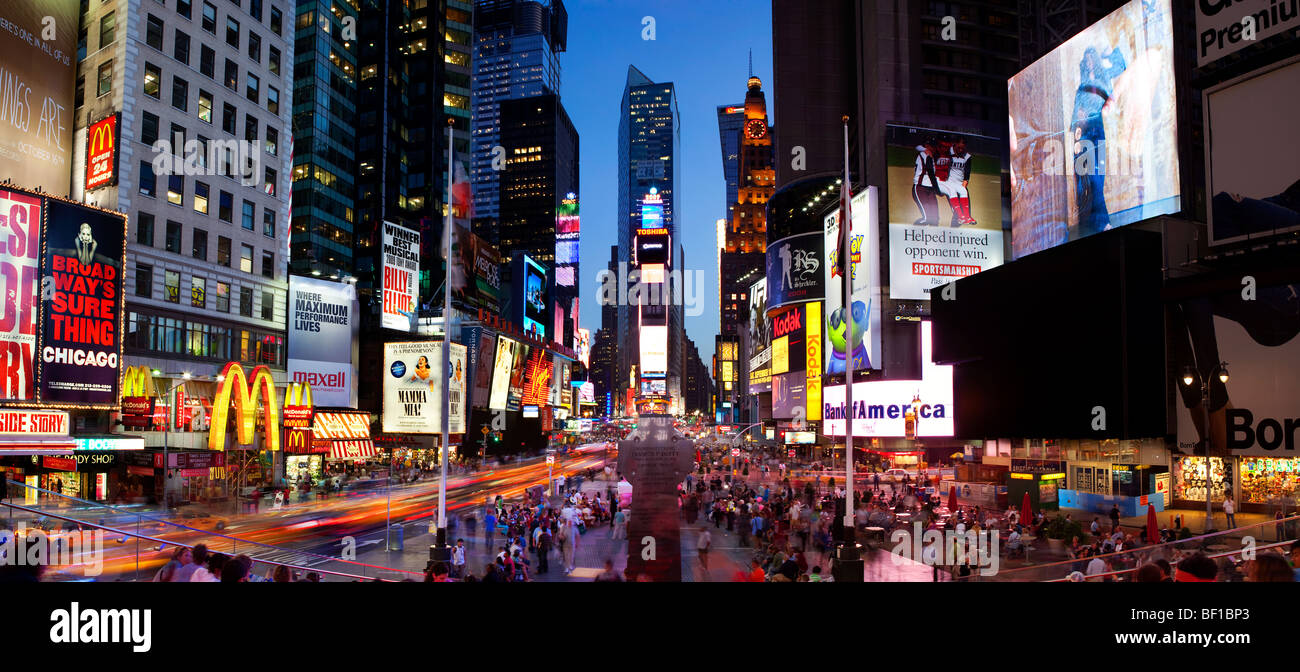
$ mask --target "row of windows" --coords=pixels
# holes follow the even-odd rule
[[[140,212],[137,217],[137,244],[155,247],[156,221],[152,214]],[[183,224],[174,220],[166,220],[165,229],[164,249],[168,252],[183,255]],[[191,233],[190,255],[194,258],[203,261],[208,261],[209,241],[208,231],[195,227]],[[217,264],[226,267],[233,267],[232,256],[232,239],[218,235],[216,260]],[[254,261],[256,250],[252,245],[240,243],[240,255],[237,268],[242,272],[254,274]],[[260,274],[273,280],[276,276],[276,263],[274,250],[262,250]],[[251,222],[254,206],[245,200],[246,221]]]
[[[281,367],[285,364],[285,336],[252,329],[239,329],[193,320],[182,319],[131,311],[127,318],[127,328],[123,341],[125,348],[158,353],[176,354],[208,359],[220,362],[236,360],[251,364],[264,364]]]
[[[153,299],[154,268],[151,264],[137,263],[135,270],[135,295],[140,298]],[[198,276],[191,276],[187,302],[192,307],[208,310],[208,279]],[[177,271],[165,270],[163,274],[163,300],[170,303],[178,304],[183,303],[181,289],[181,273]],[[214,305],[216,312],[227,313],[231,312],[231,284],[218,281],[214,283],[215,298]],[[246,317],[253,317],[254,287],[241,287],[238,306],[239,313]],[[276,303],[275,290],[263,290],[260,311],[260,319],[273,320]]]
[[[217,145],[209,145],[210,139],[202,135],[196,135],[196,143],[186,149],[186,128],[172,122],[169,140],[172,144],[172,154],[189,159],[191,154],[198,167],[206,169],[210,165],[220,165],[224,158],[227,168],[233,167],[236,148],[227,141],[219,141]],[[159,138],[159,117],[151,112],[143,110],[142,115],[140,142],[152,146]],[[250,144],[245,159],[251,159],[259,140],[259,122],[255,116],[246,113],[244,140]],[[224,104],[222,114],[222,129],[233,135],[236,131],[238,112],[233,105]],[[266,129],[265,140],[261,148],[269,155],[278,157],[279,131],[268,125]],[[200,91],[199,119],[211,123],[213,102],[206,92]],[[214,156],[216,148],[224,150]]]
[[[138,176],[140,182],[139,193],[150,198],[157,198],[159,177],[155,173],[151,161],[141,161]],[[165,174],[166,186],[165,198],[169,204],[179,207],[183,207],[185,191],[185,175],[173,174]],[[195,180],[192,204],[194,211],[209,215],[210,184]],[[233,197],[229,192],[219,191],[218,216],[223,221],[233,224]],[[277,175],[275,169],[265,168],[263,189],[267,195],[275,196]],[[275,232],[275,214],[270,208],[264,208],[263,221],[265,234],[274,238]],[[244,229],[251,231],[255,229],[253,218],[255,214],[254,203],[244,200]]]
[[[143,91],[145,95],[161,100],[162,85],[162,68],[156,64],[146,61],[143,78]],[[189,82],[179,76],[173,75],[170,100],[173,107],[185,112],[189,109]],[[245,80],[246,84],[245,97],[255,104],[261,104],[261,79],[251,72],[247,72]],[[232,91],[238,91],[239,67],[232,61],[226,58],[223,84]],[[272,86],[266,86],[266,109],[278,117],[280,110],[280,90]],[[212,94],[204,90],[200,90],[200,118],[211,124]],[[111,91],[112,59],[100,65],[100,81],[107,74]],[[212,77],[211,62],[203,62],[200,67],[202,74]],[[205,100],[208,111],[207,118],[203,118],[203,109]],[[106,91],[101,90],[98,95],[103,95]]]

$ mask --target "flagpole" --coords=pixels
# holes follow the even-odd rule
[[[846,410],[845,414],[846,478],[846,512],[844,520],[846,542],[853,543],[855,528],[854,501],[854,448],[853,413],[853,371],[854,367],[853,346],[854,325],[852,311],[853,304],[852,283],[853,268],[851,248],[852,239],[851,224],[851,204],[852,192],[849,162],[848,127],[849,117],[845,114],[842,118],[844,143],[844,172],[842,192],[843,205],[840,224],[841,230],[840,253],[842,273],[842,304],[844,309],[846,361]]]
[[[451,302],[450,298],[452,263],[452,213],[454,201],[453,192],[454,132],[453,119],[448,118],[447,199],[445,203],[446,211],[443,235],[444,265],[443,337],[442,352],[443,404],[440,455],[440,472],[438,506],[438,516],[436,541],[440,557],[447,549],[446,529],[447,525],[446,510],[447,469],[451,404],[451,388],[452,384],[450,348],[452,335],[451,326]]]

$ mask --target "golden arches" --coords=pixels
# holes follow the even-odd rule
[[[213,405],[213,415],[209,435],[209,449],[221,451],[225,446],[225,437],[232,397],[232,392],[236,413],[236,442],[241,445],[248,445],[253,442],[256,426],[256,411],[260,400],[264,417],[264,439],[269,451],[280,451],[279,406],[276,397],[275,385],[269,368],[264,365],[256,366],[247,377],[243,368],[238,362],[230,362],[222,369],[223,381],[219,386]]]

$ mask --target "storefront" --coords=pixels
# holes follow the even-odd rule
[[[1285,502],[1289,504],[1288,510],[1294,511],[1300,492],[1300,458],[1266,457],[1240,457],[1238,461],[1240,478],[1239,501],[1242,505],[1275,506]]]
[[[1211,457],[1210,496],[1217,510],[1222,505],[1225,492],[1232,492],[1239,510],[1244,512],[1269,513],[1283,508],[1287,511],[1294,511],[1300,499],[1300,458],[1248,456],[1226,458]],[[1180,456],[1175,459],[1173,474],[1173,497],[1177,507],[1202,509],[1205,502],[1205,458],[1201,456]]]
[[[1182,455],[1175,458],[1173,466],[1174,494],[1174,506],[1182,508],[1203,508],[1206,500],[1207,473],[1205,456]],[[1235,459],[1214,457],[1210,461],[1209,485],[1211,502],[1222,504],[1225,493],[1234,490]]]
[[[362,411],[317,411],[315,415],[312,435],[314,447],[321,451],[326,463],[334,463],[336,467],[343,467],[350,464],[381,461],[375,442],[370,437],[370,414]]]
[[[285,479],[289,486],[295,488],[299,487],[304,480],[311,482],[321,479],[324,475],[324,467],[325,455],[317,453],[318,454],[286,454],[285,459]]]
[[[1044,460],[1020,458],[1013,458],[1007,477],[1007,505],[1019,509],[1027,492],[1032,509],[1056,510],[1060,507],[1059,492],[1064,483],[1066,466],[1063,460]]]

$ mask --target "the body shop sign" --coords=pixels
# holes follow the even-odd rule
[[[87,168],[85,186],[86,191],[117,184],[116,156],[117,124],[118,116],[114,114],[90,125],[87,132]]]
[[[854,383],[854,435],[861,437],[906,437],[906,414],[912,410],[916,415],[915,437],[950,437],[954,435],[954,416],[953,367],[933,364],[931,360],[932,343],[931,322],[922,322],[922,380],[891,380]],[[824,433],[829,436],[843,436],[845,432],[845,385],[824,387],[822,404]]]

